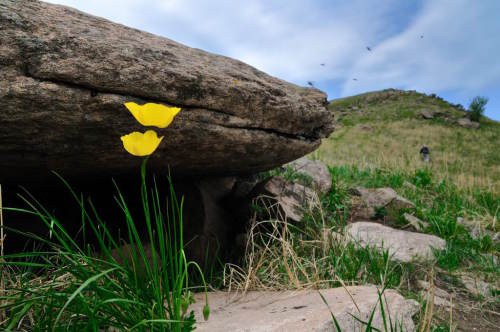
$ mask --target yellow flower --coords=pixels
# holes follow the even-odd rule
[[[139,105],[134,102],[128,102],[124,104],[140,124],[144,126],[155,126],[159,128],[166,128],[173,120],[176,115],[180,112],[181,108],[175,107],[166,106],[161,104],[147,103],[143,105]]]
[[[152,130],[149,130],[144,133],[137,132],[133,132],[127,135],[121,136],[124,147],[126,151],[135,156],[147,156],[151,154],[156,150],[163,138],[164,137],[158,137],[156,132]]]

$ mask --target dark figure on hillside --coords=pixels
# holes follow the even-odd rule
[[[424,144],[420,150],[420,154],[422,158],[423,161],[427,163],[428,162],[430,161],[430,152],[429,148],[425,145]]]

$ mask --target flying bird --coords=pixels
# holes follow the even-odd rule
[[[371,47],[366,46],[368,47],[365,48],[369,51],[372,51]]]
[[[353,78],[353,81],[358,81],[358,79],[357,78]]]
[[[424,35],[420,35],[420,38],[423,39],[424,37]]]
[[[314,87],[314,82],[310,81],[308,81],[307,84],[312,87]]]
[[[319,65],[324,66],[325,66],[325,63],[322,63]]]

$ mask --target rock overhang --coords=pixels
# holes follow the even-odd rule
[[[243,174],[269,169],[295,159],[314,150],[333,129],[333,117],[326,107],[326,95],[319,90],[299,87],[266,74],[240,61],[184,46],[168,39],[127,27],[65,7],[34,1],[4,1],[0,6],[1,40],[4,47],[0,49],[0,97],[4,110],[0,115],[3,129],[0,133],[0,173],[15,177],[16,172],[22,173],[53,170],[70,175],[110,172],[122,173],[135,168],[141,162],[123,152],[119,136],[132,130],[143,130],[133,119],[122,104],[129,101],[140,103],[155,102],[182,107],[182,111],[170,127],[158,132],[167,138],[150,160],[150,165],[156,169],[170,168],[180,174]]]

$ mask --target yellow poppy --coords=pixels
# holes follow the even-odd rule
[[[144,133],[137,132],[133,132],[127,135],[121,136],[124,147],[126,151],[135,156],[147,156],[151,154],[156,150],[163,138],[164,137],[158,137],[156,132],[152,130],[149,130]]]
[[[147,103],[143,105],[139,105],[134,102],[128,102],[124,104],[140,124],[144,126],[154,126],[160,128],[166,128],[173,120],[176,115],[180,112],[181,108],[175,107],[166,106],[161,104],[151,103]]]

